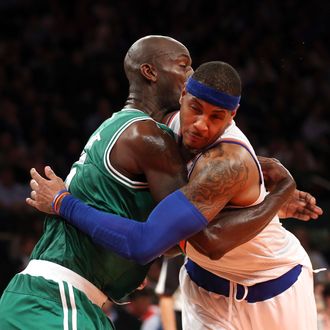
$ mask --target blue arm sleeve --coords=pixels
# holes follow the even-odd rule
[[[181,240],[189,237],[203,229],[208,223],[207,221],[197,208],[187,199],[183,193],[178,190],[162,200],[151,213],[146,222],[140,222],[112,214],[103,212],[90,207],[71,195],[65,196],[62,201],[60,209],[60,215],[73,225],[91,237],[94,242],[99,244],[105,248],[111,250],[128,259],[132,259],[141,264],[146,264],[154,259],[176,244]]]

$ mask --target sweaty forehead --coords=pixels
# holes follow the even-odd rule
[[[166,51],[157,51],[159,52],[154,52],[156,53],[152,56],[155,58],[162,58],[166,57],[172,59],[172,60],[181,59],[181,58],[184,59],[190,60],[190,56],[189,53],[185,52]]]

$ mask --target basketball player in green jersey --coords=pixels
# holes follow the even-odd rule
[[[159,201],[186,183],[186,169],[174,141],[167,130],[154,120],[160,121],[166,113],[179,108],[178,101],[184,82],[192,70],[190,55],[185,46],[170,37],[150,36],[139,40],[131,47],[125,58],[125,71],[130,84],[129,95],[124,108],[102,124],[90,138],[78,162],[74,164],[67,180],[70,192],[90,205],[102,210],[141,221],[145,221],[149,213]],[[47,329],[113,329],[111,323],[103,313],[101,308],[107,298],[115,300],[120,299],[140,285],[147,273],[149,265],[141,266],[93,244],[88,237],[71,226],[51,216],[46,218],[44,234],[33,251],[29,265],[22,273],[16,275],[5,290],[0,302],[0,329],[33,329],[38,323]],[[268,221],[248,223],[243,211],[241,216],[228,215],[236,223],[238,218],[247,224],[247,231],[256,234]],[[197,219],[190,229],[190,235],[199,231],[206,225],[197,215]],[[279,208],[278,199],[270,200],[261,207],[275,209]],[[248,213],[250,219],[255,219],[255,214]],[[292,184],[287,187],[292,192]],[[268,222],[273,217],[270,212]]]

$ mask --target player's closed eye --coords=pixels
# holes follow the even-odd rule
[[[202,110],[200,108],[193,104],[192,105],[191,103],[190,108],[195,114],[201,114],[202,112]]]

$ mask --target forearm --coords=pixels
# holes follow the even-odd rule
[[[222,212],[201,232],[195,235],[188,240],[190,244],[201,253],[212,259],[219,259],[226,253],[238,246],[248,241],[253,238],[265,228],[274,217],[284,202],[288,199],[295,189],[295,182],[289,177],[279,182],[271,193],[267,195],[263,202],[255,206],[247,208],[227,210]]]
[[[88,206],[71,195],[64,197],[61,204],[60,211],[60,215],[73,225],[91,237],[93,241],[107,249],[111,250],[126,258],[134,260],[142,264],[146,264],[160,255],[179,241],[188,237],[196,233],[202,229],[207,225],[207,221],[201,214],[186,198],[181,192],[177,191],[168,196],[162,201],[157,206],[151,213],[146,222],[140,222],[118,216],[100,211]]]
[[[174,308],[173,298],[170,296],[162,296],[159,301],[163,330],[176,330],[176,320]]]

